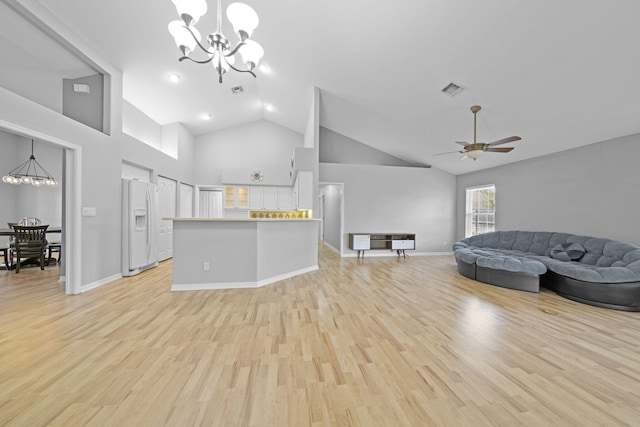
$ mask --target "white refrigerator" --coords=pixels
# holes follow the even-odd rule
[[[122,179],[122,276],[132,276],[158,265],[158,237],[159,233],[158,204],[158,187],[154,184],[133,180]]]

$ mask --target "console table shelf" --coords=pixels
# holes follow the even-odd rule
[[[402,255],[406,257],[405,250],[415,250],[415,234],[409,233],[349,233],[349,249],[357,251],[358,258],[363,257],[366,250],[384,250],[397,251],[398,256]]]

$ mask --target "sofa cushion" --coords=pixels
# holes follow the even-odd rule
[[[584,256],[585,250],[583,246],[578,243],[566,243],[562,244],[559,244],[553,247],[550,254],[551,257],[562,261],[574,261],[578,260]]]
[[[490,256],[479,256],[476,261],[476,265],[480,267],[502,270],[513,272],[533,274],[538,275],[543,274],[548,270],[543,264],[536,260],[530,259],[526,257],[519,257],[508,255],[496,255],[498,254]]]

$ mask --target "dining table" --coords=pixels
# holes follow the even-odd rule
[[[15,234],[15,230],[13,229],[7,228],[4,228],[0,229],[0,236],[14,236]],[[46,231],[46,233],[60,233],[62,232],[62,228],[60,227],[49,227]]]

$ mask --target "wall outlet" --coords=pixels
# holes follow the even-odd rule
[[[204,262],[203,265],[203,270],[205,271],[209,271],[210,269],[210,263],[208,262]]]

